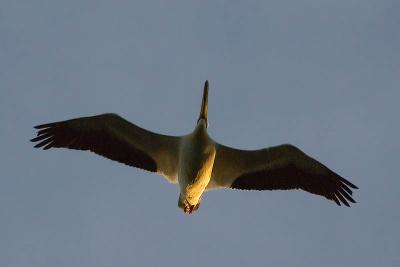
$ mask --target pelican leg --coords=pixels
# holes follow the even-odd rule
[[[199,206],[200,206],[200,202],[196,204],[193,209],[193,212],[198,210]]]
[[[200,202],[195,205],[191,205],[188,201],[180,196],[178,202],[178,207],[182,209],[186,214],[191,214],[196,211],[197,211],[200,205]]]
[[[200,203],[199,203],[195,205],[192,205],[188,204],[188,206],[185,206],[184,211],[187,214],[191,214],[196,211],[197,211],[200,205]]]

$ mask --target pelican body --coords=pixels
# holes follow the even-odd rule
[[[206,128],[206,123],[204,119],[200,119],[197,126],[193,132],[193,133],[183,138],[181,148],[179,162],[180,169],[179,167],[178,179],[181,191],[179,199],[178,206],[184,209],[184,211],[190,213],[199,207],[201,197],[210,180],[215,159],[216,151],[215,145],[211,138],[208,136]]]
[[[160,174],[172,183],[179,184],[180,190],[178,205],[185,213],[190,214],[198,209],[204,192],[211,189],[228,188],[246,190],[275,190],[300,189],[315,194],[323,196],[339,205],[344,204],[349,207],[349,202],[356,203],[352,197],[352,189],[358,189],[355,185],[332,171],[316,160],[307,155],[295,146],[286,144],[274,147],[256,150],[240,150],[222,145],[214,141],[207,133],[208,121],[208,96],[209,84],[206,80],[204,87],[201,108],[196,127],[191,134],[180,136],[170,136],[154,133],[139,127],[114,114],[105,114],[39,125],[35,127],[38,131],[32,142],[40,142],[34,147],[41,147],[45,150],[52,148],[67,148],[81,150],[88,150],[116,161],[135,167]]]

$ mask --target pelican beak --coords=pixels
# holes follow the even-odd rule
[[[206,126],[208,126],[208,94],[209,84],[207,79],[204,86],[204,88],[202,102],[200,113],[198,120],[198,122],[202,119],[204,119],[206,123]]]

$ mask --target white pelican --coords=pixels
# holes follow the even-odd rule
[[[162,175],[170,182],[180,186],[180,193],[178,205],[186,213],[190,214],[198,209],[204,191],[221,188],[229,188],[247,190],[274,190],[301,189],[334,201],[339,205],[344,204],[349,207],[349,202],[356,203],[351,196],[353,191],[349,188],[357,189],[356,186],[329,169],[294,146],[288,144],[257,150],[241,150],[225,146],[216,142],[207,134],[208,120],[208,81],[205,81],[200,113],[196,126],[192,133],[182,136],[170,136],[154,133],[136,126],[116,114],[105,114],[89,117],[84,117],[58,122],[43,124],[35,127],[38,131],[37,136],[32,142],[40,141],[35,147],[41,147],[45,150],[53,147],[83,150],[88,150],[113,160]]]

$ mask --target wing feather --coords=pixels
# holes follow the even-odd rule
[[[172,182],[175,182],[177,169],[180,137],[163,135],[151,132],[141,128],[127,121],[121,117],[115,114],[104,114],[90,117],[85,117],[40,125],[33,127],[39,130],[36,137],[30,140],[33,142],[39,142],[33,147],[46,149],[53,148],[66,148],[80,150],[88,150],[112,160],[149,171],[154,172],[158,172],[163,175]]]
[[[339,205],[343,204],[349,207],[349,202],[356,203],[352,196],[352,189],[358,189],[355,185],[350,182],[329,169],[324,165],[307,155],[299,149],[291,145],[284,145],[253,151],[240,150],[220,145],[218,145],[216,159],[214,165],[211,181],[208,189],[223,187],[246,190],[279,190],[300,189],[315,194],[323,196],[328,199],[334,201]]]

